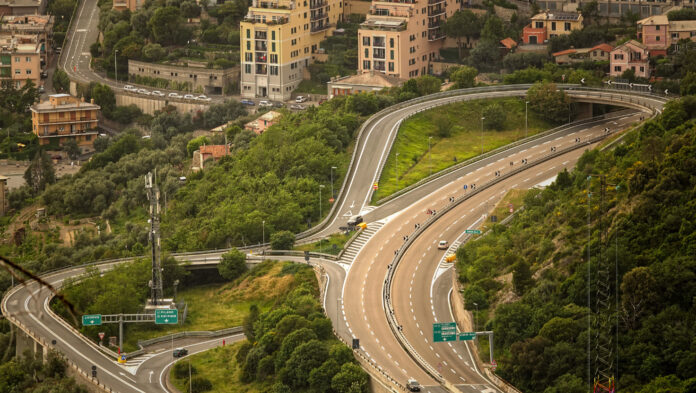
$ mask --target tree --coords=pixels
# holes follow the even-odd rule
[[[687,72],[685,76],[680,83],[680,92],[682,96],[689,95],[696,95],[696,72]]]
[[[187,144],[187,152],[189,157],[193,156],[193,153],[201,147],[201,146],[210,144],[210,140],[205,136],[203,135],[196,138],[190,140]]]
[[[53,85],[57,92],[65,92],[69,91],[70,85],[70,80],[66,72],[60,69],[56,69],[53,75],[52,80]]]
[[[680,9],[671,11],[667,13],[668,20],[671,21],[696,20],[696,10],[689,8],[682,8]]]
[[[292,250],[295,240],[295,235],[291,232],[286,230],[276,232],[271,235],[270,240],[271,249],[276,250]]]
[[[493,103],[486,106],[483,110],[483,117],[485,117],[484,124],[487,129],[499,130],[503,130],[506,120],[506,111],[501,105],[497,103]]]
[[[501,54],[498,43],[498,41],[482,38],[474,49],[471,50],[468,60],[468,64],[481,72],[494,71],[500,69]]]
[[[599,8],[597,0],[593,0],[582,4],[580,8],[580,11],[583,17],[585,25],[591,25],[595,19],[599,17]]]
[[[294,388],[301,388],[309,385],[309,375],[312,370],[321,366],[328,358],[328,352],[323,343],[317,340],[312,340],[298,346],[292,353],[290,357],[281,371],[280,376],[283,382]]]
[[[624,275],[621,282],[621,298],[622,312],[624,316],[626,324],[631,328],[635,328],[640,320],[644,312],[649,309],[659,297],[657,292],[657,286],[653,275],[647,267],[636,267]]]
[[[315,392],[327,392],[331,391],[331,382],[333,377],[340,372],[340,365],[333,359],[327,359],[321,366],[310,371],[309,378],[309,385]]]
[[[100,106],[105,115],[106,116],[112,112],[116,105],[116,102],[114,93],[110,87],[104,84],[96,83],[93,87],[91,91],[91,98],[93,98],[96,104]]]
[[[331,383],[332,389],[339,393],[355,393],[359,392],[364,393],[368,393],[368,377],[365,371],[357,365],[352,363],[344,363],[341,367],[341,371],[332,378]]]
[[[63,148],[67,153],[70,159],[75,160],[79,157],[81,151],[76,141],[74,140],[69,140],[69,141],[63,144]]]
[[[479,35],[481,27],[479,18],[471,11],[467,9],[467,10],[456,11],[452,16],[447,19],[443,28],[446,35],[457,40],[459,59],[463,58],[463,45],[462,38],[466,38],[467,44],[470,44],[471,39]]]
[[[514,265],[513,270],[513,275],[512,280],[514,289],[516,294],[521,295],[529,288],[534,284],[529,264],[525,260],[520,260]]]
[[[254,326],[255,322],[258,320],[260,312],[258,307],[255,303],[249,306],[249,312],[243,321],[243,328],[245,335],[250,342],[255,341],[255,337]]]
[[[218,266],[218,272],[225,280],[233,280],[240,276],[247,271],[246,260],[245,254],[233,247],[230,251],[222,255],[220,264]]]
[[[43,151],[39,151],[35,155],[26,171],[25,170],[24,178],[27,183],[32,189],[36,195],[43,191],[46,187],[48,185],[55,183],[55,173],[52,162],[47,153]]]
[[[629,68],[630,69],[626,69],[621,75],[621,78],[629,81],[630,82],[635,82],[636,78],[636,75],[634,70]]]
[[[491,41],[497,45],[499,41],[505,38],[505,34],[503,22],[500,18],[493,14],[489,14],[481,31],[481,39]]]
[[[424,75],[415,79],[416,84],[418,93],[422,96],[433,94],[439,92],[441,87],[441,80],[431,75]]]
[[[167,7],[158,8],[148,22],[148,26],[156,42],[162,45],[170,45],[180,43],[182,37],[185,41],[186,34],[181,34],[184,30],[183,21],[179,8],[169,6]]]
[[[466,66],[458,67],[450,74],[450,81],[454,83],[451,89],[459,89],[473,87],[475,84],[475,79],[478,74],[478,70],[472,67]]]
[[[562,90],[557,89],[557,86],[553,83],[536,83],[527,91],[527,99],[530,103],[530,109],[534,111],[543,118],[555,123],[560,123],[568,119],[570,99]]]
[[[154,43],[150,43],[143,46],[142,50],[142,54],[145,60],[152,62],[157,62],[166,56],[167,52],[160,44]]]

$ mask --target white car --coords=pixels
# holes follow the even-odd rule
[[[305,106],[300,104],[292,104],[291,106],[290,104],[290,109],[297,110],[304,110],[305,108]]]
[[[296,103],[302,103],[307,101],[308,99],[308,97],[304,96],[297,96],[295,100]]]
[[[191,94],[187,94],[182,97],[185,99],[194,100],[195,98],[196,97]]]
[[[123,88],[124,90],[134,92],[137,90],[134,86],[130,85],[125,85]]]
[[[175,92],[171,92],[173,93],[169,93],[168,96],[170,98],[181,98],[183,97],[179,94]]]
[[[449,246],[448,241],[444,240],[440,240],[438,244],[438,249],[440,250],[444,250],[448,249]]]
[[[156,90],[151,92],[152,95],[155,96],[163,97],[165,94],[160,91]]]
[[[145,89],[141,89],[143,88],[137,90],[137,93],[147,95],[151,95],[151,92]]]
[[[272,107],[273,105],[270,101],[264,100],[263,100],[259,102],[259,106],[262,107]]]
[[[194,98],[197,100],[206,101],[211,101],[211,98],[206,96],[207,95],[200,95]]]

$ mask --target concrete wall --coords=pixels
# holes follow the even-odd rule
[[[208,109],[209,103],[197,102],[192,102],[180,100],[169,100],[146,97],[120,91],[115,91],[116,105],[121,106],[125,106],[133,104],[137,106],[146,114],[152,114],[168,105],[174,106],[180,112],[189,112],[204,111]]]
[[[348,0],[344,2],[344,14],[346,17],[351,14],[358,14],[365,15],[369,13],[371,5],[371,1],[355,0]]]

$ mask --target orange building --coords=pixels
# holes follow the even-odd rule
[[[61,145],[71,140],[75,140],[79,146],[91,147],[97,135],[98,119],[100,107],[92,102],[88,103],[81,99],[65,94],[55,94],[49,96],[49,100],[31,106],[33,133],[38,135],[40,145],[46,145],[55,140]]]

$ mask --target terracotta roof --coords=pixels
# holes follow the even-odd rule
[[[274,111],[269,111],[256,119],[270,121],[268,122],[273,121],[279,118],[282,114],[278,112]]]
[[[578,51],[575,49],[569,49],[557,52],[551,54],[555,57],[570,54],[576,53]]]
[[[637,25],[665,25],[670,24],[666,15],[655,15],[647,18],[642,19],[637,22]]]
[[[613,48],[611,45],[604,43],[603,43],[590,48],[590,51],[595,50],[602,50],[606,52],[610,52],[614,49]]]
[[[357,85],[375,87],[390,87],[399,86],[404,83],[401,79],[378,72],[368,72],[357,75],[354,75],[341,78],[328,82],[334,84],[338,83],[341,84]]]
[[[513,39],[509,37],[508,37],[504,39],[499,42],[507,48],[507,49],[511,49],[517,46],[517,42]]]
[[[632,39],[618,46],[611,50],[614,50],[625,47],[625,46],[629,45],[629,44],[645,50],[646,48],[647,50],[647,46],[646,46],[640,42]]]
[[[227,154],[227,149],[226,145],[202,145],[199,149],[201,156],[210,155],[215,159],[223,157]]]

